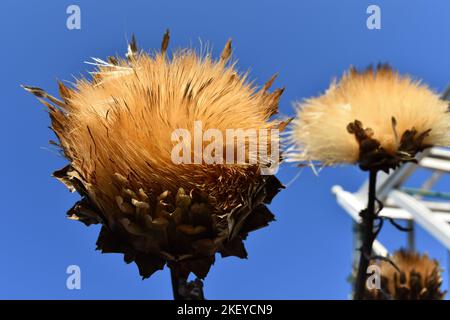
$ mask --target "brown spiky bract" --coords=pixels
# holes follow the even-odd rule
[[[277,111],[280,92],[268,93],[269,84],[259,91],[247,81],[247,74],[241,75],[229,61],[231,54],[231,41],[227,42],[219,60],[213,60],[209,54],[203,56],[190,49],[180,50],[169,57],[167,51],[169,35],[166,31],[160,52],[151,55],[138,50],[134,36],[128,48],[127,59],[110,57],[107,62],[95,58],[98,69],[94,72],[92,81],[80,78],[71,89],[59,82],[61,101],[38,88],[24,87],[39,98],[49,109],[53,129],[59,140],[62,151],[71,164],[53,174],[73,191],[77,191],[84,197],[67,213],[71,217],[87,224],[98,223],[104,224],[97,245],[104,252],[124,252],[126,262],[136,261],[142,277],[147,277],[166,264],[176,263],[185,277],[191,272],[202,278],[206,276],[216,253],[246,257],[242,241],[250,231],[263,227],[273,220],[273,216],[265,206],[282,187],[275,177],[260,175],[261,163],[249,165],[227,164],[175,164],[170,157],[175,143],[171,141],[171,133],[176,129],[188,129],[192,135],[194,121],[202,121],[204,131],[212,127],[223,132],[229,128],[252,129],[284,128],[285,122],[270,119]]]
[[[438,95],[419,82],[400,74],[387,65],[380,65],[375,69],[371,67],[364,71],[360,72],[353,68],[338,81],[334,81],[323,95],[309,99],[297,104],[297,116],[293,122],[290,138],[293,148],[286,160],[303,163],[314,162],[324,166],[343,163],[358,163],[363,170],[377,169],[386,171],[402,162],[412,160],[417,153],[430,146],[449,146],[450,113],[448,111],[448,102],[441,100]]]
[[[366,290],[366,299],[384,300],[388,299],[399,300],[441,300],[445,297],[445,292],[441,290],[442,280],[441,273],[441,269],[438,262],[429,258],[426,254],[422,254],[400,250],[393,254],[391,258],[392,262],[400,269],[396,270],[392,264],[386,261],[382,261],[378,264],[380,268],[381,282],[381,289],[370,289]]]

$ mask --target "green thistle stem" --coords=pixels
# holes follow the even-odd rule
[[[203,285],[202,281],[199,279],[189,282],[187,280],[183,275],[182,277],[179,267],[176,263],[171,263],[169,267],[171,275],[172,288],[173,292],[173,296],[175,301],[184,300],[204,300]]]
[[[170,270],[172,286],[173,296],[174,300],[183,300],[183,299],[179,292],[180,292],[180,284],[181,280],[179,276],[175,266],[173,266],[169,268]]]
[[[369,266],[373,245],[375,238],[373,230],[374,228],[374,221],[376,217],[375,207],[376,197],[376,182],[377,170],[371,169],[369,175],[369,184],[368,205],[366,210],[363,210],[361,215],[362,221],[360,226],[362,235],[362,244],[360,257],[354,291],[354,300],[362,300],[364,297],[366,285],[367,273],[367,269]]]

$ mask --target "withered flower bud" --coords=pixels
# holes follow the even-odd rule
[[[438,262],[429,258],[426,254],[422,255],[418,253],[399,250],[392,255],[391,260],[399,270],[396,270],[392,264],[386,261],[379,262],[381,281],[381,289],[370,289],[365,291],[366,299],[375,300],[384,300],[388,299],[399,300],[441,300],[445,297],[445,292],[441,290],[442,281],[441,270]]]

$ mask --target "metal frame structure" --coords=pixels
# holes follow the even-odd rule
[[[411,250],[415,249],[415,240],[414,224],[419,225],[436,239],[447,249],[449,262],[450,262],[450,193],[435,192],[431,190],[434,184],[445,175],[450,173],[450,149],[434,147],[424,152],[418,157],[418,164],[410,163],[405,164],[390,174],[379,173],[377,184],[377,198],[384,202],[384,208],[379,214],[393,219],[406,221],[411,230],[408,234],[407,248]],[[353,264],[359,260],[359,249],[360,245],[357,225],[360,221],[359,212],[367,206],[367,195],[368,181],[366,181],[358,191],[354,193],[349,192],[337,185],[333,187],[332,191],[336,197],[338,204],[351,216],[355,223],[354,228],[354,247]],[[412,189],[404,187],[405,182],[418,168],[424,168],[431,174],[419,189]],[[376,239],[373,248],[374,254],[382,256],[388,256],[390,252]],[[450,86],[442,96],[442,100],[450,100]]]

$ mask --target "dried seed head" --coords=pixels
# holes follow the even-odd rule
[[[166,263],[177,263],[181,265],[180,270],[186,274],[193,272],[200,277],[205,276],[214,260],[214,254],[246,256],[242,241],[250,231],[267,225],[274,218],[265,206],[282,186],[274,176],[261,176],[261,158],[254,164],[177,164],[172,161],[171,154],[173,147],[172,132],[177,129],[187,129],[194,137],[193,126],[195,121],[202,121],[203,131],[212,128],[225,134],[226,129],[261,129],[282,128],[286,122],[269,119],[277,110],[280,92],[273,96],[267,93],[267,88],[258,92],[247,80],[247,75],[239,75],[235,70],[235,63],[222,63],[231,56],[231,42],[227,43],[219,62],[209,56],[200,56],[190,49],[176,51],[171,59],[166,55],[170,34],[165,32],[160,51],[153,56],[138,50],[134,35],[128,48],[127,59],[110,58],[108,62],[94,58],[97,68],[92,81],[80,79],[72,90],[59,83],[62,102],[37,88],[25,87],[49,108],[53,130],[59,139],[62,150],[70,165],[54,173],[56,177],[84,198],[69,211],[69,216],[88,224],[100,222],[103,226],[97,245],[104,252],[120,252],[125,254],[125,261],[138,263],[142,277],[147,277]]]
[[[429,146],[450,146],[449,132],[450,116],[448,109],[448,102],[440,100],[438,95],[422,84],[406,76],[401,76],[386,65],[379,65],[375,70],[371,67],[361,73],[352,68],[339,82],[333,82],[328,90],[321,96],[308,99],[302,103],[297,104],[297,117],[293,122],[290,139],[293,146],[291,152],[287,155],[288,161],[299,162],[315,162],[321,165],[330,165],[344,163],[359,163],[363,170],[375,169],[380,170],[388,170],[402,162],[413,160],[416,154]]]
[[[372,289],[366,290],[366,299],[385,300],[385,299],[404,300],[441,300],[445,297],[445,292],[441,291],[442,280],[441,273],[441,269],[438,262],[429,258],[426,254],[422,255],[418,253],[401,250],[394,253],[390,260],[398,267],[399,271],[394,268],[389,262],[383,261],[379,263],[381,279],[381,289]]]

